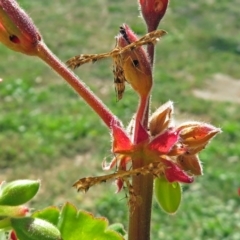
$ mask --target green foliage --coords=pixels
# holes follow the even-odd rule
[[[50,206],[42,210],[39,210],[33,213],[31,217],[38,218],[45,220],[54,225],[57,226],[60,213],[60,212],[58,208],[53,206]]]
[[[119,223],[114,223],[116,224],[112,224],[107,228],[117,232],[123,236],[126,235],[126,230],[124,228],[123,224]]]
[[[25,206],[18,206],[30,199],[35,195],[33,190],[39,189],[39,181],[23,180],[16,180],[5,185],[2,190],[3,194],[2,201],[0,205],[0,234],[5,231],[12,229],[14,230],[19,240],[68,240],[89,239],[104,240],[102,239],[119,240],[124,238],[114,230],[124,233],[123,227],[116,225],[112,225],[109,229],[107,219],[103,218],[95,218],[92,214],[77,210],[71,203],[66,203],[60,210],[56,207],[51,206],[41,210],[39,210],[32,214],[31,217],[25,215],[30,211]],[[14,206],[5,205],[9,203]],[[4,236],[3,240],[5,240]]]
[[[11,223],[13,228],[16,233],[19,240],[62,240],[60,231],[55,226],[48,222],[44,220],[36,218],[26,217],[24,218],[13,218],[11,219]]]
[[[156,178],[154,182],[155,183],[154,188],[155,196],[158,203],[162,209],[166,212],[170,214],[177,212],[181,202],[181,197],[182,193],[180,184],[178,183],[180,182],[169,183],[164,176],[161,178]]]
[[[78,211],[72,204],[67,203],[62,208],[59,220],[58,226],[61,232],[63,239],[70,240],[84,239],[88,240],[92,239],[101,240],[107,239],[112,240],[124,239],[120,235],[113,231],[107,229],[107,219],[103,218],[95,218],[90,214],[86,212],[82,211]]]
[[[236,240],[240,239],[239,229],[240,215],[239,207],[240,199],[238,195],[240,165],[238,164],[240,153],[239,143],[240,139],[239,122],[240,118],[239,103],[232,101],[215,101],[193,97],[193,89],[204,89],[217,72],[239,79],[239,37],[237,33],[239,28],[239,18],[238,1],[234,0],[230,3],[226,1],[212,2],[171,1],[169,9],[160,26],[169,33],[157,44],[156,64],[154,70],[155,81],[153,95],[152,109],[156,109],[162,103],[169,99],[175,102],[177,118],[183,119],[207,121],[223,128],[223,134],[215,139],[200,157],[204,168],[204,177],[198,178],[192,186],[184,186],[183,203],[175,216],[159,213],[159,206],[155,203],[153,211],[152,239],[178,240],[183,239],[213,239]],[[44,206],[62,204],[67,198],[83,209],[88,208],[107,217],[116,218],[126,226],[126,216],[122,210],[124,203],[123,196],[113,195],[114,189],[105,184],[91,190],[86,194],[76,193],[71,188],[72,183],[80,177],[101,173],[101,161],[106,155],[110,160],[109,151],[108,132],[91,111],[51,70],[37,60],[10,51],[0,46],[0,78],[4,79],[0,84],[0,173],[3,179],[32,178],[32,176],[43,179],[43,189],[37,198],[32,201],[32,205],[38,209]],[[72,0],[67,3],[61,0],[43,1],[34,1],[20,0],[21,4],[31,15],[42,32],[44,38],[57,55],[64,61],[79,53],[98,53],[110,50],[115,44],[114,37],[117,33],[119,25],[125,22],[140,34],[144,34],[144,26],[137,16],[136,1],[82,1]],[[109,106],[127,124],[135,111],[137,100],[131,89],[127,87],[126,94],[122,101],[116,103],[110,61],[106,60],[92,65],[83,66],[76,72]],[[226,80],[225,91],[231,87]]]
[[[102,240],[106,239],[113,240],[119,240],[124,239],[118,233],[114,231],[113,227],[108,229],[108,224],[106,218],[95,218],[92,214],[82,211],[78,211],[74,206],[67,202],[60,210],[54,207],[49,207],[33,214],[31,218],[30,217],[20,218],[12,218],[11,223],[13,228],[16,232],[19,240],[48,240],[58,240],[62,239],[66,240],[91,239]]]

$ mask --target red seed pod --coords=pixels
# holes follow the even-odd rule
[[[168,0],[139,0],[140,10],[141,13],[150,31],[156,30],[158,26],[160,21],[163,17],[165,14],[168,4]]]
[[[152,72],[151,65],[149,59],[145,50],[142,46],[137,46],[133,49],[125,52],[121,54],[122,60],[122,66],[126,80],[132,87],[140,96],[145,97],[149,95],[152,85]],[[123,48],[132,43],[138,40],[137,36],[133,32],[125,23],[120,29],[120,34],[116,37],[117,41],[117,47]]]
[[[35,55],[37,51],[37,44],[41,39],[40,33],[33,23],[31,19],[19,6],[15,0],[0,0],[0,41],[9,48],[15,51],[24,53],[30,55]]]

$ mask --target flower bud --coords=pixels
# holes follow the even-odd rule
[[[203,172],[200,160],[198,156],[194,154],[184,154],[177,157],[177,162],[182,169],[187,172],[189,172],[194,175],[203,175]]]
[[[35,196],[39,189],[40,185],[40,181],[26,180],[18,180],[8,183],[3,183],[1,184],[0,195],[0,205],[4,205],[15,206],[23,204],[27,202]]]
[[[140,10],[141,13],[150,31],[156,30],[160,21],[163,17],[165,14],[168,4],[168,0],[139,0]]]
[[[217,134],[221,132],[221,129],[215,127],[209,124],[198,122],[186,122],[176,129],[180,132],[180,136],[182,140],[182,143],[186,145],[190,148],[197,148],[201,149],[208,144],[211,139]]]
[[[159,107],[152,115],[150,118],[149,131],[150,129],[151,136],[155,136],[159,134],[165,130],[167,128],[168,128],[171,122],[171,118],[173,113],[173,102],[169,101],[168,102]]]
[[[147,56],[146,52],[142,46],[137,46],[133,49],[129,50],[121,54],[122,58],[122,66],[126,80],[132,87],[140,96],[148,96],[150,92],[152,85],[152,74],[151,65]],[[117,47],[123,48],[139,39],[137,37],[127,25],[123,25],[120,29],[120,33],[117,37]]]
[[[19,6],[15,0],[0,0],[0,42],[1,42],[12,50],[24,53],[30,55],[35,55],[37,51],[37,43],[42,39],[37,29],[33,23],[31,19]]]
[[[16,233],[18,238],[20,239],[29,240],[62,240],[60,232],[55,226],[48,222],[44,220],[36,218],[24,217],[26,218],[15,218],[11,219],[12,226]]]

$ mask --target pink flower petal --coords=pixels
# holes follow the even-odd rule
[[[188,183],[192,183],[194,179],[193,177],[189,176],[175,164],[173,162],[166,160],[164,161],[167,166],[165,170],[165,175],[168,181],[171,182],[177,182]]]
[[[12,230],[10,233],[9,240],[17,240],[18,239],[16,235],[15,231]]]
[[[133,146],[127,134],[121,127],[116,125],[112,125],[112,130],[113,142],[112,151],[115,153],[125,153],[130,152],[133,148]]]
[[[117,187],[116,193],[118,193],[122,190],[124,183],[124,182],[121,178],[117,178],[119,179],[116,179],[115,183]]]
[[[148,140],[149,136],[146,130],[142,125],[140,122],[138,132],[138,143],[140,143],[144,141]]]
[[[177,142],[179,138],[179,134],[175,131],[171,130],[168,130],[163,133],[164,134],[159,135],[152,140],[149,145],[150,150],[158,151],[159,153],[163,154],[167,154]]]

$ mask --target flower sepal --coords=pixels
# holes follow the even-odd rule
[[[168,181],[168,182],[172,183],[174,182],[191,183],[195,180],[194,179],[193,177],[186,174],[181,168],[177,166],[177,164],[171,161],[167,160],[162,160],[164,163],[166,167],[165,168],[165,176]]]

